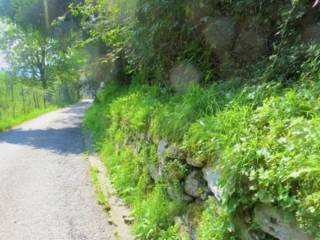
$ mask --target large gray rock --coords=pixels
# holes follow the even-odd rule
[[[204,199],[207,197],[207,193],[204,180],[201,171],[197,170],[194,170],[188,175],[185,181],[184,189],[187,194],[193,197],[198,198]]]
[[[186,90],[189,85],[195,84],[199,82],[201,78],[201,75],[194,65],[187,63],[182,63],[178,63],[175,67],[174,66],[170,72],[170,82],[172,87],[177,91],[181,92]]]
[[[175,144],[170,144],[172,145],[169,145],[165,151],[165,154],[167,158],[172,159],[177,159],[182,157],[182,155],[179,149]]]
[[[293,216],[271,206],[266,204],[261,204],[255,208],[254,213],[254,220],[259,226],[263,231],[280,240],[313,240],[314,238],[310,236],[300,229],[295,221]],[[291,221],[288,220],[291,219]]]
[[[309,25],[304,28],[302,36],[303,41],[308,43],[310,42],[319,43],[320,41],[320,23],[316,23],[316,24]]]
[[[163,161],[167,159],[176,159],[181,158],[183,154],[179,148],[176,144],[170,144],[164,139],[160,140],[160,141],[158,145],[157,156],[158,154],[158,159]]]
[[[223,191],[218,185],[218,181],[221,174],[222,173],[218,170],[214,170],[210,167],[206,167],[202,169],[204,177],[204,178],[207,182],[208,186],[210,190],[218,201],[221,202],[223,197]]]
[[[188,222],[187,218],[184,216],[180,217],[175,217],[174,221],[179,233],[179,238],[182,240],[192,240],[192,230],[189,223]]]
[[[193,156],[188,156],[186,160],[189,165],[200,168],[205,166],[205,162],[202,160]]]
[[[193,200],[192,197],[191,197],[187,195],[182,191],[184,190],[173,185],[169,185],[166,190],[167,190],[167,193],[170,198],[171,199],[175,201],[191,202]]]
[[[164,139],[159,142],[157,152],[158,161],[156,163],[152,163],[148,164],[148,170],[151,177],[156,182],[160,180],[163,175],[165,168],[165,152],[167,145],[168,147],[168,142]]]
[[[160,141],[158,145],[157,153],[158,159],[160,162],[163,161],[161,162],[165,161],[166,155],[165,156],[166,147],[168,146],[168,142],[164,139],[160,140]]]
[[[219,17],[211,18],[207,18],[207,26],[204,31],[204,34],[208,43],[209,43],[211,47],[218,56],[218,57],[223,58],[223,55],[230,50],[233,44],[235,36],[236,31],[234,22],[232,18],[225,16],[221,16]]]
[[[159,166],[156,164],[148,164],[148,166],[147,166],[150,177],[156,182],[157,182],[161,179],[162,175],[162,171],[161,173]]]
[[[166,177],[166,166],[168,162],[182,157],[182,155],[177,146],[174,144],[169,145],[169,143],[164,139],[163,139],[159,141],[157,151],[157,162],[148,164],[149,173],[152,179],[156,181],[157,181],[162,177]]]
[[[254,240],[261,239],[255,233],[250,231],[250,225],[244,222],[241,218],[237,216],[237,217],[234,218],[233,222],[237,228],[240,239],[245,240]]]
[[[213,13],[215,9],[209,4],[202,1],[189,1],[187,2],[186,3],[186,9],[189,9],[189,11],[186,11],[187,21],[191,23],[190,24],[194,25],[192,26],[197,29],[203,27],[201,23],[203,23],[207,17],[213,15]]]
[[[235,48],[233,52],[237,58],[238,59],[244,62],[253,62],[255,61],[266,53],[267,49],[267,40],[265,36],[261,33],[257,32],[253,30],[245,30],[241,32],[240,33],[236,41]]]

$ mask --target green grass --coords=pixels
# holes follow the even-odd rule
[[[102,206],[108,211],[110,210],[110,207],[109,202],[107,198],[103,192],[101,184],[99,181],[99,169],[96,167],[92,166],[90,170],[90,172],[91,180],[95,188],[97,197],[98,203]]]
[[[0,71],[0,131],[4,131],[21,123],[36,117],[44,113],[49,112],[58,108],[77,101],[78,100],[73,91],[69,91],[68,97],[62,96],[59,92],[60,86],[59,84],[51,86],[49,89],[45,90],[40,86],[36,84],[28,84],[28,81],[22,78],[18,78],[13,81],[12,76]],[[44,101],[46,98],[46,104]]]
[[[209,202],[203,214],[198,232],[203,239],[236,239],[236,230],[232,222],[232,215],[244,207],[251,208],[261,202],[268,202],[294,213],[300,225],[311,232],[316,233],[320,223],[320,210],[318,204],[320,188],[319,178],[320,132],[320,113],[318,109],[320,92],[317,81],[311,84],[299,83],[289,88],[282,88],[272,83],[255,86],[230,87],[225,93],[225,83],[206,89],[193,85],[185,94],[173,95],[169,93],[160,94],[152,88],[143,86],[139,89],[135,86],[127,89],[114,85],[102,92],[90,110],[86,114],[85,126],[92,129],[101,154],[110,172],[112,181],[118,192],[133,207],[135,219],[134,229],[139,239],[159,239],[163,236],[174,239],[174,217],[187,212],[188,208],[185,202],[171,199],[167,193],[168,188],[175,186],[180,193],[179,186],[190,170],[182,159],[166,162],[165,175],[156,182],[151,179],[149,172],[150,166],[158,164],[157,151],[157,142],[161,139],[167,139],[177,145],[184,156],[190,155],[211,166],[222,170],[221,186],[226,190],[223,208],[219,210]]]
[[[219,207],[217,203],[213,198],[209,198],[205,204],[205,209],[202,214],[200,223],[199,223],[197,231],[197,235],[199,240],[213,240],[217,239],[222,240],[235,240],[234,231],[234,227],[230,216],[223,208]]]
[[[186,162],[186,157],[194,157],[205,166],[221,169],[220,186],[224,189],[223,204],[218,207],[210,199],[203,203],[204,210],[200,215],[197,230],[201,239],[223,240],[228,239],[237,239],[237,229],[234,216],[244,211],[252,221],[252,210],[257,204],[267,203],[291,213],[302,228],[314,235],[316,240],[320,239],[319,231],[320,227],[320,144],[320,86],[319,77],[318,59],[308,60],[303,64],[304,71],[295,83],[285,84],[274,82],[264,82],[257,84],[240,84],[234,81],[216,83],[207,88],[196,85],[190,86],[185,92],[177,93],[155,87],[134,85],[126,87],[111,83],[99,94],[94,104],[88,111],[85,118],[85,127],[92,130],[96,145],[109,171],[113,183],[118,192],[133,208],[135,220],[134,229],[139,239],[176,239],[179,232],[173,218],[189,213],[190,205],[181,198],[172,199],[168,193],[173,190],[181,196],[183,189],[183,183],[191,168]],[[164,162],[157,155],[158,142],[165,138],[170,144],[174,143],[177,147],[179,154],[175,159],[165,158]],[[151,178],[151,168],[164,164],[162,174],[156,181]]]
[[[26,114],[20,114],[15,117],[9,117],[4,119],[0,119],[0,132],[6,130],[22,123],[26,121],[34,118],[43,114],[57,109],[59,107],[55,106],[49,106],[49,107],[41,109],[36,109]]]

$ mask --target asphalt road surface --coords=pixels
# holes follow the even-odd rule
[[[112,228],[108,223],[106,215],[103,210],[97,203],[93,187],[90,182],[89,171],[89,164],[83,153],[83,142],[81,136],[81,124],[84,112],[91,103],[87,101],[47,114],[25,123],[14,129],[0,134],[0,240],[113,240]]]

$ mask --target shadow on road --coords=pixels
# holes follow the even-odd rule
[[[10,131],[10,133],[0,134],[0,143],[7,143],[19,145],[26,145],[31,146],[38,149],[46,149],[63,154],[80,154],[82,151],[82,145],[80,140],[79,142],[80,137],[81,139],[80,128],[64,128],[60,129],[56,129],[34,130],[23,130],[19,129]]]
[[[4,143],[19,145],[30,146],[37,149],[46,149],[61,154],[79,154],[83,152],[83,149],[81,137],[81,123],[84,112],[90,104],[86,102],[83,102],[64,109],[60,111],[61,117],[55,117],[53,112],[44,118],[44,126],[37,128],[37,124],[41,124],[43,122],[35,121],[29,122],[28,125],[35,125],[28,129],[24,128],[24,124],[20,128],[11,130],[0,134],[0,145]]]

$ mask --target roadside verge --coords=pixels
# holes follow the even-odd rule
[[[87,130],[83,130],[83,135],[84,145],[86,153],[85,153],[90,165],[90,171],[91,179],[96,191],[97,197],[99,204],[103,206],[108,216],[109,223],[113,225],[115,229],[114,232],[115,237],[120,240],[133,240],[134,238],[131,229],[131,225],[133,221],[131,214],[131,210],[124,201],[117,196],[115,191],[109,178],[107,170],[104,164],[96,153],[93,147],[92,142],[91,134]]]
[[[7,130],[16,126],[24,122],[35,118],[41,115],[52,111],[58,109],[58,107],[54,106],[49,106],[49,107],[41,109],[37,109],[30,112],[26,114],[15,117],[16,118],[11,117],[4,119],[0,119],[0,132]]]

